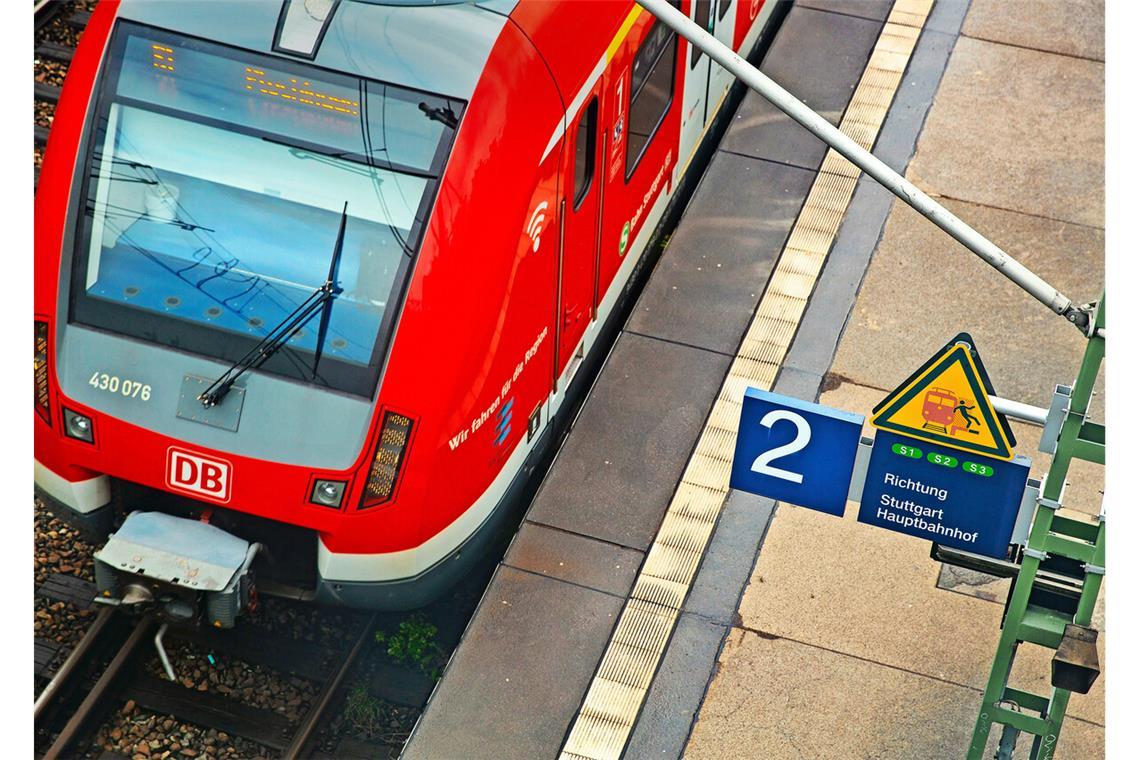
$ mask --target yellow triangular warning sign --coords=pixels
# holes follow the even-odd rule
[[[995,411],[989,399],[992,388],[979,358],[975,359],[970,337],[963,333],[891,393],[874,409],[871,422],[874,427],[910,436],[960,450],[1006,460],[1012,459],[1015,441],[1007,421]]]

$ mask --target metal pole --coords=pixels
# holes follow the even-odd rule
[[[1010,417],[1041,426],[1045,426],[1048,416],[1049,410],[1021,402],[994,396],[988,396],[995,411]]]
[[[168,629],[168,622],[163,622],[154,638],[154,644],[165,672],[171,682],[175,682],[177,680],[170,661],[164,647],[163,638]]]
[[[637,0],[639,5],[711,57],[745,84],[815,135],[874,179],[1035,298],[1086,332],[1089,318],[1086,312],[1073,305],[1072,301],[908,181],[777,84],[670,4],[669,0]]]

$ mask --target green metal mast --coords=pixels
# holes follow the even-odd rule
[[[1008,600],[1002,632],[967,756],[968,760],[981,760],[993,723],[1004,726],[996,756],[1000,760],[1011,758],[1019,732],[1033,734],[1030,760],[1048,760],[1054,757],[1057,741],[1072,690],[1086,693],[1099,673],[1095,645],[1097,632],[1089,627],[1103,579],[1105,563],[1105,519],[1103,504],[1099,516],[1089,517],[1075,513],[1059,514],[1069,465],[1075,458],[1104,465],[1105,427],[1087,419],[1093,388],[1104,357],[1105,328],[1103,294],[1094,314],[1084,358],[1061,419],[1052,461],[1044,480],[1020,566]],[[1023,641],[1058,650],[1052,664],[1052,693],[1047,698],[1007,685],[1018,647]]]

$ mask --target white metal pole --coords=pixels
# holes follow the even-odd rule
[[[1084,331],[1088,322],[1088,315],[1072,304],[1071,300],[1002,250],[820,116],[682,13],[667,0],[637,0],[638,4],[715,60],[736,77],[827,144],[989,264],[1056,313],[1065,317]]]
[[[998,413],[1040,426],[1045,426],[1050,410],[1025,403],[990,395],[989,399],[993,407]]]

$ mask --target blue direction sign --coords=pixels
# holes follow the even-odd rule
[[[943,545],[998,558],[1005,558],[1029,472],[1029,460],[1022,456],[1006,461],[953,449],[926,441],[881,430],[875,439],[866,476],[858,518],[860,522],[927,539]]]
[[[862,416],[789,397],[749,388],[744,396],[730,482],[730,487],[840,516],[844,513],[863,421]]]

